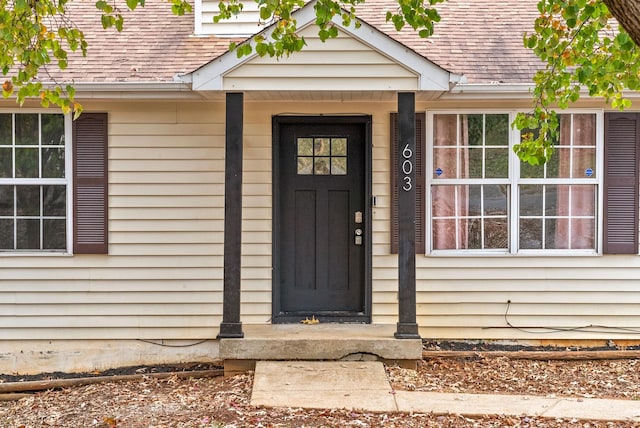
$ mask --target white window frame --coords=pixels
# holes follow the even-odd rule
[[[426,247],[425,256],[532,256],[598,256],[602,254],[603,224],[604,132],[604,111],[600,109],[570,109],[558,111],[558,114],[594,114],[596,118],[596,177],[588,179],[564,178],[524,179],[520,178],[520,162],[512,147],[520,141],[520,131],[510,126],[509,137],[509,148],[508,183],[509,187],[508,218],[509,247],[506,251],[495,249],[433,250],[432,211],[432,189],[433,185],[496,184],[504,184],[505,179],[435,179],[433,161],[434,139],[434,115],[445,114],[463,115],[468,114],[509,114],[509,125],[515,120],[517,113],[527,111],[511,109],[474,109],[442,110],[429,110],[425,113],[427,117],[426,132],[426,163],[425,167],[426,177],[426,210],[424,214],[426,233]],[[592,184],[596,186],[595,235],[596,244],[594,249],[519,249],[519,188],[520,184]]]
[[[0,185],[62,185],[66,185],[66,249],[62,250],[0,250],[0,257],[15,256],[70,256],[73,252],[73,182],[72,178],[73,174],[72,165],[72,118],[71,114],[63,114],[58,111],[42,109],[9,109],[5,110],[0,110],[0,114],[59,114],[64,116],[64,128],[65,142],[64,146],[65,154],[65,178],[0,178]],[[42,139],[42,130],[39,128],[39,138]],[[38,148],[42,147],[40,141]],[[12,138],[15,138],[15,134],[12,134]]]

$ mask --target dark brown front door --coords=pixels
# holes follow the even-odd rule
[[[276,253],[277,279],[275,294],[275,322],[292,322],[312,316],[329,321],[347,321],[365,315],[365,262],[368,234],[365,201],[365,162],[366,126],[362,123],[319,121],[319,123],[279,123],[279,149],[273,154],[278,156],[278,191],[276,218],[279,248]]]

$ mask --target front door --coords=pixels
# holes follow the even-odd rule
[[[279,322],[296,322],[302,319],[314,317],[322,321],[346,322],[351,321],[367,321],[366,275],[369,241],[369,212],[364,204],[367,191],[365,164],[366,166],[368,129],[366,121],[351,122],[345,118],[319,118],[307,121],[280,118],[276,119],[278,140],[274,149],[274,181],[279,188],[274,190],[276,247],[274,253],[274,321]]]

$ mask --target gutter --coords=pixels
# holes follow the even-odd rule
[[[76,90],[76,98],[81,99],[121,99],[119,100],[163,99],[203,100],[202,95],[192,90],[191,84],[178,80],[164,82],[109,82],[71,83]],[[53,83],[45,83],[46,86],[53,86]]]
[[[489,100],[494,99],[520,99],[524,98],[531,99],[533,90],[535,86],[533,83],[502,83],[498,82],[492,83],[466,83],[464,75],[460,82],[454,85],[449,92],[443,94],[440,98],[444,100],[477,99]],[[623,97],[631,99],[640,99],[640,91],[631,91],[627,90],[623,92]],[[603,100],[603,97],[591,97],[585,87],[580,92],[581,99],[584,100],[588,99]]]

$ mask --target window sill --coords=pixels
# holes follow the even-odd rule
[[[72,253],[64,252],[0,252],[0,257],[69,257],[74,255]]]
[[[603,254],[593,251],[583,250],[577,251],[555,250],[553,251],[522,251],[515,254],[504,252],[487,252],[465,251],[436,251],[426,254],[425,257],[474,257],[485,258],[489,257],[506,258],[535,257],[601,257]]]

